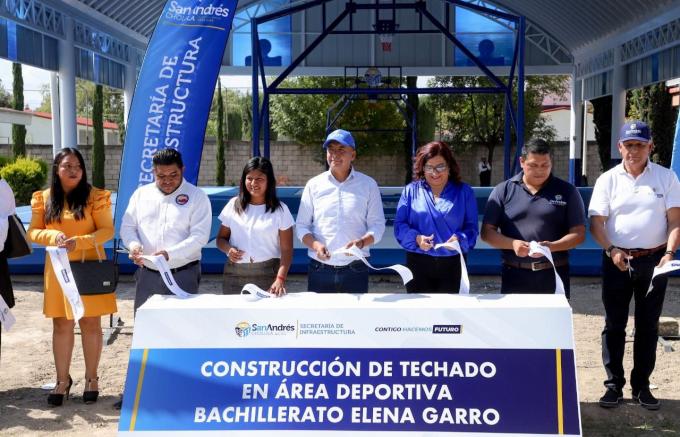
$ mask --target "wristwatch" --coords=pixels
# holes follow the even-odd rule
[[[665,251],[664,255],[671,255],[673,257],[675,256],[675,252],[670,250],[666,250],[668,251]]]
[[[618,247],[614,246],[615,245],[610,245],[605,251],[606,256],[611,258],[611,252]]]

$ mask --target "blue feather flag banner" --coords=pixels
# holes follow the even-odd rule
[[[152,157],[157,150],[171,148],[178,150],[182,155],[185,168],[184,178],[193,184],[197,183],[206,125],[224,50],[227,43],[238,1],[234,0],[171,0],[166,3],[149,43],[138,78],[129,116],[121,166],[115,216],[116,230],[120,227],[120,222],[132,194],[138,187],[154,181]]]

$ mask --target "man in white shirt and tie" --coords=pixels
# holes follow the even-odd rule
[[[145,255],[163,255],[167,261],[177,285],[187,292],[194,293],[198,291],[201,271],[200,267],[201,251],[208,241],[212,220],[211,204],[207,196],[201,189],[183,179],[184,166],[179,152],[170,148],[157,151],[152,160],[155,179],[155,183],[139,187],[132,195],[121,223],[120,234],[126,247],[130,249],[130,258],[140,267],[135,274],[136,286],[135,311],[153,294],[171,294],[170,290],[166,287],[155,265],[141,257]]]
[[[361,260],[342,254],[334,254],[335,250],[357,246],[366,258],[370,255],[368,247],[380,241],[385,229],[385,221],[380,193],[377,183],[372,178],[357,171],[351,166],[356,157],[356,146],[352,135],[347,131],[339,129],[329,134],[322,147],[326,150],[329,170],[309,180],[305,187],[298,212],[296,224],[297,237],[307,246],[310,259],[308,278],[308,290],[318,292],[335,292],[364,293],[368,292],[368,269]]]

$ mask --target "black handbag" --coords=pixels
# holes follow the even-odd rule
[[[21,221],[17,215],[11,215],[7,217],[8,219],[8,232],[4,250],[5,254],[8,259],[22,257],[32,253],[32,245],[28,238],[24,227]]]
[[[92,295],[107,294],[115,292],[118,282],[117,252],[114,249],[114,258],[111,260],[103,259],[99,251],[98,247],[95,242],[95,249],[97,252],[98,260],[84,260],[84,250],[81,262],[71,262],[70,267],[80,295]]]

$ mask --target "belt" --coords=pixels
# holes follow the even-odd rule
[[[170,269],[170,272],[173,273],[173,274],[187,269],[198,264],[199,264],[199,260],[196,260],[179,267]],[[145,266],[146,265],[142,265],[142,268],[156,273],[159,273],[159,271]]]
[[[650,249],[629,249],[617,247],[617,248],[625,253],[629,256],[635,258],[652,255],[666,249],[666,243],[657,247]]]
[[[363,265],[363,262],[359,260],[356,260],[348,264],[344,265],[333,265],[322,263],[314,259],[310,259],[311,263],[316,263],[320,265],[324,268],[339,270],[348,268],[353,265],[358,264]]]
[[[519,262],[507,260],[503,260],[503,264],[504,264],[510,267],[523,269],[535,271],[539,271],[547,269],[554,267],[549,261],[541,262]],[[555,261],[555,267],[558,267],[568,265],[568,261],[569,260],[565,259]]]

